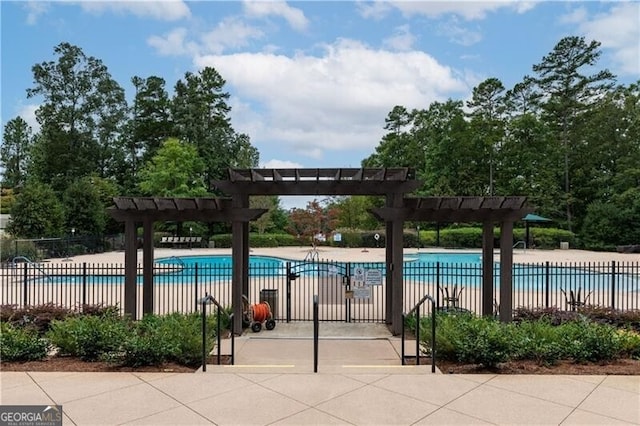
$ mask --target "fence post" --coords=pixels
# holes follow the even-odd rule
[[[351,321],[351,298],[344,297],[345,305],[345,322],[350,323]],[[346,290],[349,291],[351,288],[351,280],[350,265],[351,265],[348,261],[345,265]]]
[[[286,321],[288,324],[291,320],[291,262],[287,260],[286,265]]]
[[[416,324],[415,328],[416,332],[416,364],[414,365],[420,365],[420,306],[419,304],[416,308]]]
[[[545,264],[545,308],[549,308],[549,304],[550,290],[549,288],[550,284],[549,280],[550,276],[550,268],[549,261],[546,261]]]
[[[611,264],[611,306],[612,310],[615,310],[616,303],[615,302],[615,298],[616,276],[616,265],[615,261],[612,261]]]
[[[86,262],[83,262],[82,284],[82,311],[84,311],[84,307],[86,306],[86,300],[87,272],[87,266]]]
[[[23,283],[23,305],[25,308],[28,304],[28,262],[24,262]]]
[[[437,306],[440,306],[440,261],[436,262],[436,289],[435,293],[436,293]]]
[[[194,297],[196,304],[196,313],[198,309],[198,283],[198,264],[196,261],[195,265],[194,276]]]

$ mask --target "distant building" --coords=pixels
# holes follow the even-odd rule
[[[0,236],[6,235],[5,234],[5,229],[6,229],[10,219],[10,215],[8,214],[0,214]]]

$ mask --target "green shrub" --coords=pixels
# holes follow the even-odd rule
[[[96,316],[89,315],[69,318],[62,321],[52,321],[50,330],[46,335],[52,344],[59,348],[61,355],[77,356],[86,361],[95,361],[112,352],[118,352],[122,344],[132,333],[129,321],[119,318]]]
[[[640,335],[637,331],[621,329],[617,331],[618,337],[620,341],[620,346],[621,356],[626,356],[631,358],[640,359]]]
[[[159,365],[176,356],[178,352],[178,344],[173,337],[167,333],[167,329],[163,324],[163,317],[152,315],[145,315],[143,319],[136,324],[135,329],[122,344],[121,350],[110,357],[109,361],[123,365],[135,367],[149,365]]]
[[[178,343],[178,350],[173,360],[180,364],[189,366],[198,365],[202,362],[202,316],[196,312],[189,314],[171,314],[166,317],[166,323],[167,333],[175,339]],[[213,341],[215,333],[214,317],[210,314],[207,318],[207,333],[206,340],[207,354],[213,346]]]
[[[420,243],[420,247],[433,247],[437,245],[437,232],[434,230],[421,230],[420,233],[420,237],[419,239]]]
[[[216,248],[231,248],[232,244],[232,238],[231,234],[216,234],[218,235],[213,235],[209,238],[209,242],[214,243]]]
[[[456,343],[458,360],[462,362],[482,365],[491,368],[496,367],[499,363],[507,361],[510,357],[512,352],[512,334],[508,326],[490,318],[477,318],[471,317],[468,321],[461,322],[461,339]]]
[[[35,330],[30,328],[17,328],[8,323],[2,322],[0,325],[0,358],[4,361],[26,361],[41,360],[47,356],[49,349],[49,344],[46,339],[41,338]]]
[[[524,321],[518,324],[513,328],[514,334],[514,359],[521,359],[534,360],[541,365],[553,365],[564,356],[564,349],[561,342],[560,328],[554,326],[547,320],[540,320],[536,321]]]
[[[454,228],[442,229],[440,232],[440,245],[444,247],[457,248],[473,248],[482,247],[482,228],[464,227],[466,228]]]
[[[363,247],[362,236],[361,232],[347,231],[342,231],[341,234],[342,239],[340,243],[333,243],[341,247],[354,248]]]
[[[559,248],[561,242],[569,242],[570,247],[574,247],[576,244],[575,234],[573,232],[566,230],[554,228],[532,227],[530,229],[530,233],[533,243],[536,248],[551,249]]]
[[[621,340],[615,328],[611,326],[591,322],[585,318],[581,320],[565,324],[561,326],[562,343],[568,357],[579,363],[590,362],[594,362],[617,359],[621,356],[623,348]]]
[[[37,261],[41,259],[41,256],[39,251],[34,243],[30,241],[16,241],[12,239],[1,238],[0,241],[0,262],[6,262],[10,261],[15,257],[21,256],[27,258],[32,261]],[[23,267],[23,264],[18,264],[18,267]]]

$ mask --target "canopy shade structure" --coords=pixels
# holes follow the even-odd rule
[[[551,222],[552,219],[547,218],[531,213],[529,213],[521,220],[525,222],[525,248],[530,247],[530,223],[542,223]]]
[[[535,214],[529,213],[522,220],[525,222],[550,222],[553,220]]]

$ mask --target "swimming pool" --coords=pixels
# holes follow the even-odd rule
[[[513,287],[525,290],[547,287],[556,288],[587,288],[591,290],[602,290],[620,288],[633,292],[640,292],[640,275],[637,267],[626,270],[619,266],[614,270],[610,270],[608,265],[574,264],[546,264],[513,264],[512,275]],[[455,284],[478,288],[482,285],[482,271],[481,252],[452,253],[448,252],[414,253],[405,255],[403,270],[405,281],[420,283],[438,283],[442,285]],[[154,269],[154,283],[165,285],[208,282],[213,283],[231,280],[232,272],[232,255],[209,255],[205,256],[175,256],[156,259]],[[382,262],[334,262],[328,261],[312,262],[275,257],[251,255],[249,259],[249,275],[253,279],[276,279],[287,276],[287,263],[291,268],[290,272],[302,276],[342,276],[353,275],[355,268],[376,269],[386,276],[386,265]],[[104,285],[124,283],[124,270],[89,269],[91,270],[73,269],[69,267],[34,274],[29,277],[32,283],[49,285],[62,284],[99,284]],[[500,264],[496,262],[494,266],[494,284],[498,285],[500,281]],[[143,284],[142,270],[138,270],[137,283]]]

